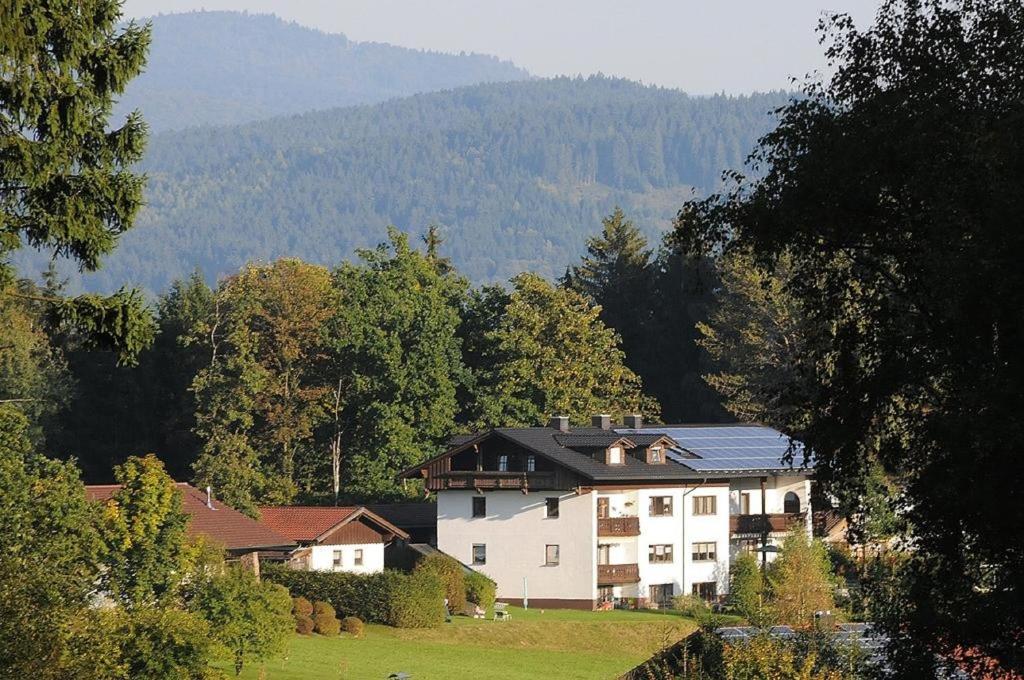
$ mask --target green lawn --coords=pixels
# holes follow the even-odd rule
[[[546,677],[584,680],[613,678],[645,659],[659,649],[675,642],[696,628],[691,620],[674,613],[617,611],[591,612],[564,610],[524,610],[510,606],[512,621],[498,622],[457,617],[439,629],[405,630],[369,625],[363,639],[294,636],[287,657],[246,668],[241,677],[253,679],[264,677],[268,680],[384,680],[390,673],[404,671],[414,680],[453,680],[491,678],[522,680]]]

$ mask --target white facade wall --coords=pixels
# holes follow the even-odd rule
[[[524,577],[529,600],[594,600],[596,596],[596,493],[577,494],[569,491],[534,491],[527,494],[510,490],[485,492],[487,517],[472,518],[472,498],[478,494],[473,491],[439,491],[437,506],[439,549],[492,578],[497,583],[497,598],[520,599],[524,594]],[[548,544],[559,546],[560,560],[557,566],[545,566],[545,551]],[[473,544],[486,544],[486,565],[473,565]],[[546,500],[549,496],[560,498],[558,518],[546,518]]]
[[[379,543],[361,544],[321,545],[310,546],[311,551],[308,563],[308,568],[313,571],[337,571],[366,574],[382,572],[384,568],[384,543]],[[334,568],[334,550],[342,550],[342,568]],[[362,550],[362,565],[355,565],[355,550]]]
[[[723,485],[691,488],[687,490],[683,505],[683,519],[685,546],[683,557],[683,594],[692,593],[693,584],[701,582],[716,582],[718,595],[728,594],[730,562],[729,501],[730,492],[729,487]],[[716,561],[693,561],[693,544],[699,542],[714,542],[716,547]],[[715,498],[716,511],[714,515],[693,515],[694,506],[693,498],[698,496],[711,496]]]
[[[764,500],[765,514],[773,514],[784,513],[785,509],[784,503],[786,494],[790,492],[795,493],[800,501],[800,510],[807,519],[806,527],[809,538],[813,528],[810,519],[812,511],[811,502],[811,480],[805,475],[768,476],[765,486]],[[760,477],[733,479],[730,484],[729,504],[731,514],[741,514],[742,502],[742,494],[749,494],[749,514],[756,515],[762,513]],[[739,545],[735,542],[730,549],[732,560],[737,559],[740,553]],[[781,545],[781,536],[773,535],[769,537],[769,545]],[[766,561],[771,562],[776,558],[777,553],[768,553]]]
[[[600,537],[597,543],[610,545],[609,555],[611,564],[638,563],[640,584],[615,587],[614,592],[617,597],[649,597],[651,585],[673,584],[673,595],[689,594],[695,582],[716,582],[719,594],[726,594],[728,587],[729,555],[729,490],[726,486],[676,487],[622,491],[598,492],[598,496],[609,498],[609,517],[639,516],[640,533],[639,537]],[[692,542],[712,542],[716,544],[717,560],[710,562],[692,560]],[[693,496],[714,496],[717,510],[714,515],[693,516]],[[672,516],[650,516],[650,501],[651,497],[671,497],[672,503]],[[651,545],[672,545],[673,562],[650,562]]]
[[[810,481],[803,475],[786,475],[788,476],[770,477],[766,480],[765,496],[766,514],[784,513],[784,498],[786,493],[792,491],[799,497],[802,511],[810,505]],[[741,496],[744,492],[749,494],[750,502],[750,514],[762,514],[761,503],[760,478],[755,477],[732,479],[730,486],[730,514],[741,514]]]

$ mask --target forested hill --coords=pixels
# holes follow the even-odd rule
[[[333,266],[358,248],[371,247],[384,240],[388,223],[419,235],[433,222],[441,227],[444,254],[475,282],[503,280],[524,269],[555,277],[582,253],[585,240],[617,203],[650,236],[665,228],[693,186],[702,193],[715,186],[723,168],[739,167],[756,140],[775,120],[770,112],[788,97],[783,92],[740,97],[696,97],[613,78],[536,80],[476,86],[366,106],[263,121],[232,128],[203,128],[155,136],[143,167],[149,176],[146,210],[101,271],[87,282],[87,288],[110,289],[129,281],[155,292],[198,267],[211,279],[236,270],[244,261],[290,255]]]
[[[276,116],[329,108],[380,102],[386,99],[480,83],[528,79],[528,72],[492,56],[447,54],[397,47],[385,44],[353,42],[341,34],[329,34],[284,21],[274,16],[226,12],[195,12],[152,17],[153,39],[145,73],[132,82],[115,111],[119,117],[137,107],[155,132],[203,124],[234,124]]]

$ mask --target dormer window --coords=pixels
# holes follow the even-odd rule
[[[647,458],[648,458],[647,462],[651,464],[661,464],[664,460],[664,451],[662,446],[658,445],[649,447],[647,452],[648,454]]]
[[[623,456],[623,448],[619,445],[615,445],[607,448],[607,456],[606,460],[608,465],[621,465],[624,463]]]

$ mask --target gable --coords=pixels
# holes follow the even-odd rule
[[[344,524],[321,538],[316,542],[321,545],[344,545],[382,543],[389,542],[395,535],[379,530],[373,526],[363,517],[359,517]]]

